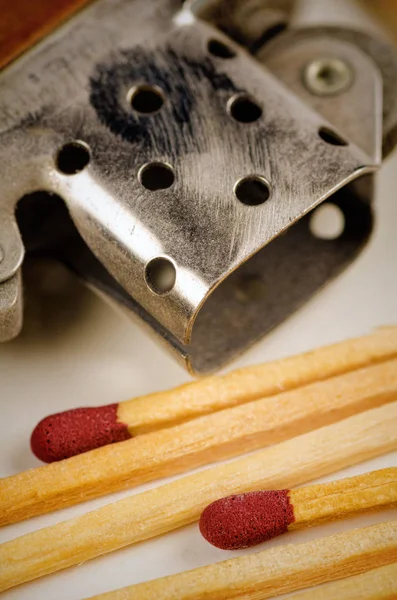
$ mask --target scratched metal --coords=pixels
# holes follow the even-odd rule
[[[382,139],[382,80],[379,70],[354,46],[348,58],[359,67],[349,97],[357,99],[353,109],[360,115],[360,95],[364,77],[371,105],[363,105],[367,136],[365,140],[328,114],[290,90],[244,48],[222,34],[177,0],[99,0],[0,74],[0,242],[5,254],[0,266],[0,320],[6,312],[4,290],[20,271],[24,252],[46,252],[59,258],[84,278],[91,287],[112,300],[133,316],[137,315],[179,355],[191,371],[204,372],[217,368],[263,335],[292,312],[353,258],[370,234],[372,219],[369,203],[369,184],[364,184],[364,195],[351,182],[378,169]],[[341,203],[347,225],[343,236],[331,243],[313,238],[307,225],[309,217],[303,218],[321,202],[349,184],[334,201]],[[145,267],[151,259],[161,256],[169,257],[176,266],[176,284],[168,294],[160,296],[150,290],[145,279]],[[79,173],[70,176],[57,171],[56,154],[63,145],[74,140],[83,141],[90,149],[90,164]],[[161,110],[150,116],[135,114],[128,102],[128,90],[143,84],[158,85],[166,100]],[[233,188],[239,179],[253,174],[265,177],[272,191],[268,200],[259,206],[246,206],[236,199]],[[153,192],[142,187],[137,176],[141,167],[152,160],[168,163],[175,171],[175,183],[168,189]],[[262,107],[262,117],[253,123],[240,123],[230,118],[226,106],[236,93],[246,93]],[[213,38],[223,40],[236,52],[233,59],[211,57],[206,44]],[[329,145],[318,134],[324,126],[347,140],[344,146]],[[249,279],[258,279],[261,292],[250,299],[240,293]],[[8,329],[11,338],[21,324],[20,309]],[[352,218],[351,205],[361,217]],[[7,337],[5,324],[1,325],[3,338]]]
[[[22,295],[21,274],[19,270],[16,274],[6,281],[1,284],[0,289],[0,342],[7,341],[17,336],[22,326],[22,312],[23,308],[22,301]]]
[[[389,45],[363,31],[355,31],[338,27],[325,26],[312,28],[291,29],[257,51],[256,57],[293,91],[332,122],[336,122],[343,131],[349,131],[357,143],[362,136],[371,135],[371,128],[375,123],[371,106],[373,89],[371,85],[371,72],[375,63],[382,80],[382,107],[383,135],[382,153],[384,159],[393,149],[397,140],[397,54]],[[321,56],[342,58],[349,64],[353,64],[356,75],[356,85],[352,86],[340,95],[331,96],[327,99],[310,94],[303,84],[302,71],[307,62]],[[355,105],[359,97],[359,104]]]

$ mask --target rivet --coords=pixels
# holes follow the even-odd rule
[[[353,80],[353,72],[351,67],[344,61],[338,58],[333,58],[320,58],[312,61],[305,67],[303,75],[303,80],[306,87],[311,93],[322,96],[327,96],[336,95],[347,89],[351,84]]]

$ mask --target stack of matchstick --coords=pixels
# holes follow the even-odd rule
[[[397,327],[387,327],[362,338],[350,340],[303,355],[236,371],[221,377],[212,377],[172,390],[97,409],[80,409],[47,417],[36,427],[32,436],[32,449],[50,464],[0,480],[0,525],[10,524],[119,490],[256,450],[256,452],[179,479],[0,545],[0,591],[94,558],[117,549],[156,536],[198,520],[203,510],[210,504],[232,494],[280,489],[290,501],[305,500],[292,520],[307,525],[396,503],[396,470],[388,469],[360,482],[346,483],[349,494],[339,493],[340,505],[315,511],[307,498],[319,498],[322,494],[290,489],[316,478],[397,449]],[[389,579],[393,563],[397,560],[397,524],[389,523],[312,542],[313,561],[302,564],[290,575],[291,587],[285,587],[285,575],[274,566],[271,577],[264,572],[263,562],[281,567],[280,556],[272,550],[239,559],[233,595],[225,583],[231,568],[225,563],[209,567],[200,575],[209,593],[190,584],[197,579],[194,572],[138,586],[102,598],[256,598],[267,597],[311,585],[376,569],[369,577],[374,586]],[[253,589],[263,589],[263,595],[254,595]],[[355,497],[354,490],[360,490],[361,497]],[[184,594],[184,586],[194,592]],[[263,573],[260,586],[257,579]]]

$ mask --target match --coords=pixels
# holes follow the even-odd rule
[[[303,354],[272,362],[236,370],[223,376],[210,377],[163,392],[143,396],[124,402],[98,407],[77,408],[45,417],[36,427],[31,436],[31,449],[39,459],[48,463],[64,459],[108,444],[122,441],[138,435],[177,425],[191,419],[303,386],[397,357],[397,326],[381,328],[369,335],[355,339],[348,340]]]
[[[95,596],[89,600],[196,600],[200,598],[207,600],[261,600],[330,581],[355,575],[379,567],[393,563],[397,560],[397,522],[391,522],[345,532],[301,544],[291,544],[240,557],[121,589],[116,591]]]
[[[210,543],[219,549],[232,550],[250,547],[268,540],[289,531],[306,527],[312,527],[326,522],[351,516],[364,512],[397,505],[397,467],[380,470],[349,478],[318,485],[314,485],[291,490],[265,490],[230,496],[218,500],[210,504],[202,513],[199,524],[201,534]]]

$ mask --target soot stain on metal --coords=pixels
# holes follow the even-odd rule
[[[125,140],[143,147],[148,146],[155,147],[158,152],[170,155],[179,155],[188,151],[189,139],[199,137],[199,133],[195,131],[192,116],[198,106],[197,93],[198,86],[206,83],[213,92],[222,91],[232,93],[239,91],[227,75],[217,71],[211,60],[204,57],[200,61],[177,53],[171,48],[155,51],[148,51],[140,47],[121,52],[116,56],[97,66],[91,81],[90,101],[96,112],[101,123],[108,127],[115,135],[120,136]],[[140,114],[128,109],[123,102],[123,93],[134,86],[143,84],[158,86],[165,94],[166,102],[159,112],[149,116]],[[214,103],[217,101],[214,93]],[[184,135],[180,135],[181,128]]]

